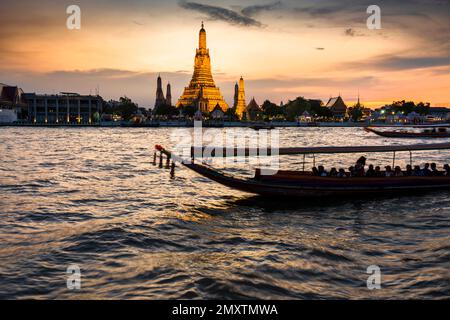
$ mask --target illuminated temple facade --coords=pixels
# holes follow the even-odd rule
[[[211,64],[209,52],[209,49],[207,49],[206,34],[203,23],[199,35],[199,47],[196,51],[194,69],[194,73],[189,85],[189,86],[184,89],[184,92],[178,101],[175,107],[191,106],[195,106],[202,112],[208,113],[213,111],[218,105],[224,112],[228,110],[228,106],[220,92],[219,88],[215,84],[211,70]]]

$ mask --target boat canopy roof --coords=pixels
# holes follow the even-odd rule
[[[238,148],[216,147],[191,147],[191,157],[219,157],[260,156],[279,155],[324,154],[363,153],[376,153],[391,152],[414,151],[450,150],[450,143],[441,143],[439,144],[425,144],[384,146],[340,146],[318,147],[299,147],[274,149],[268,148]]]

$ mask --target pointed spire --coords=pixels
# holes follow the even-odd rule
[[[201,50],[205,50],[207,49],[206,36],[206,30],[205,32],[203,21],[202,22],[202,27],[199,34],[199,49]]]

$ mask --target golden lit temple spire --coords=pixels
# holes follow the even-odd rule
[[[202,27],[199,33],[199,47],[196,51],[194,66],[194,72],[188,87],[186,87],[176,106],[197,106],[199,103],[199,96],[201,93],[202,99],[202,107],[206,104],[205,111],[211,112],[218,104],[224,112],[228,109],[228,106],[220,92],[219,88],[217,88],[212,77],[210,56],[206,40],[206,32],[202,21]]]
[[[202,27],[199,34],[199,50],[205,50],[207,49],[206,34],[206,30],[205,32],[203,21],[202,23]]]
[[[246,107],[245,91],[244,80],[242,76],[241,76],[239,81],[238,92],[236,108],[236,113],[241,119],[245,111]]]

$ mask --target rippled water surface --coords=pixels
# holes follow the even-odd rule
[[[157,143],[173,146],[170,137],[175,129],[93,128],[5,128],[0,128],[0,298],[92,299],[97,298],[115,299],[228,298],[320,299],[333,298],[450,298],[450,192],[444,191],[419,196],[389,197],[360,200],[306,202],[264,199],[223,187],[184,169],[177,169],[176,178],[171,180],[167,171],[152,166],[152,146]],[[281,146],[366,145],[430,142],[413,140],[387,140],[364,132],[357,128],[293,128],[280,130]],[[66,268],[72,264],[80,265],[82,275],[82,289],[72,291],[66,288]],[[370,291],[366,286],[369,265],[379,265],[382,273],[382,289]],[[433,154],[417,153],[414,160],[417,164],[426,161],[450,162],[450,152],[434,152]],[[349,166],[357,155],[318,157],[317,162]],[[390,165],[392,155],[373,155],[369,163]],[[302,159],[284,158],[281,167],[299,167]],[[403,165],[410,159],[408,153],[397,160]],[[223,129],[214,129],[218,135]]]

